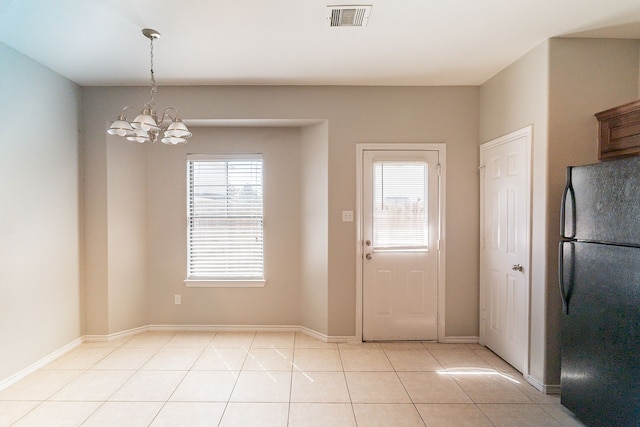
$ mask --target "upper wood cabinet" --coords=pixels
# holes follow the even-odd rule
[[[640,100],[629,103],[594,114],[599,121],[599,160],[606,160],[625,156],[640,155]]]

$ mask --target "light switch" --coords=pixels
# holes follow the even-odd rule
[[[342,221],[345,222],[353,222],[353,211],[342,211]]]

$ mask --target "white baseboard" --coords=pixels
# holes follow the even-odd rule
[[[82,344],[84,338],[80,337],[70,343],[51,353],[24,369],[0,381],[0,390],[2,390],[17,382],[50,363],[81,344]]]
[[[354,342],[355,336],[328,336],[303,326],[293,325],[149,325],[149,331],[190,331],[195,332],[199,331],[206,332],[300,332],[324,342],[333,343]]]
[[[561,386],[554,384],[545,384],[539,381],[533,377],[529,375],[525,375],[524,377],[526,381],[539,391],[545,394],[560,394],[561,390]]]
[[[479,337],[477,336],[453,336],[451,337],[445,337],[439,341],[440,343],[453,344],[474,344],[479,343]]]
[[[309,336],[319,340],[323,342],[333,342],[330,337],[326,335],[302,326],[300,327],[299,328],[299,332],[303,333]]]
[[[300,326],[278,325],[153,325],[149,325],[149,331],[174,331],[178,332],[182,331],[189,332],[297,332],[300,330]]]
[[[561,394],[561,385],[559,384],[553,384],[551,385],[545,385],[544,393],[547,394],[554,394],[558,395]]]
[[[108,335],[86,335],[83,337],[85,342],[102,342],[114,340],[120,338],[124,338],[148,331],[187,332],[300,332],[315,338],[321,341],[331,343],[338,343],[355,342],[356,336],[329,336],[305,327],[296,325],[190,325],[152,324]]]
[[[112,341],[118,339],[127,338],[140,333],[150,330],[150,326],[148,325],[111,334],[107,335],[86,335],[82,337],[84,342],[105,342]]]

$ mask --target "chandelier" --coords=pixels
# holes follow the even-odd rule
[[[150,40],[150,55],[151,91],[150,100],[144,104],[142,111],[130,123],[125,116],[125,112],[129,109],[135,109],[135,107],[129,106],[124,107],[119,117],[111,125],[107,132],[108,134],[125,137],[127,140],[141,143],[150,142],[157,142],[162,132],[163,136],[160,141],[165,144],[173,145],[185,143],[192,134],[183,122],[175,108],[169,107],[165,109],[159,121],[158,120],[154,99],[157,89],[154,73],[153,62],[153,40],[160,37],[160,33],[155,30],[146,28],[142,30],[142,34]]]

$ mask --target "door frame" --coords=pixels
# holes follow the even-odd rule
[[[480,261],[479,278],[480,289],[479,298],[479,343],[484,345],[486,324],[484,315],[485,311],[486,290],[485,275],[485,258],[483,246],[484,238],[484,226],[485,166],[485,151],[524,137],[525,141],[525,162],[528,168],[526,179],[526,219],[526,249],[524,270],[525,294],[524,344],[523,378],[529,378],[530,352],[531,304],[531,234],[532,224],[531,220],[532,198],[532,150],[533,124],[505,135],[484,143],[480,145],[480,162],[479,166],[480,174],[480,236],[479,257]]]
[[[363,164],[365,151],[437,151],[439,164],[439,190],[438,199],[439,219],[437,228],[439,235],[438,239],[437,282],[437,338],[439,343],[445,339],[445,262],[446,245],[445,240],[446,172],[446,144],[442,143],[357,143],[356,148],[356,210],[355,214],[356,228],[356,331],[355,336],[357,341],[362,341],[363,333],[363,260],[364,255],[362,238],[363,232],[363,214],[364,194],[363,189],[364,169]]]

